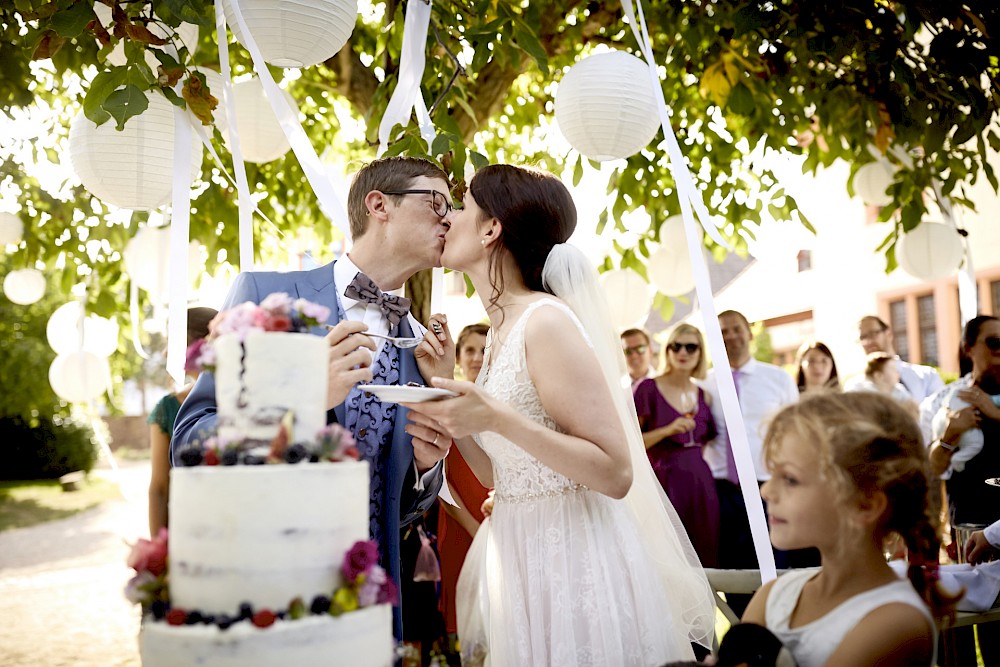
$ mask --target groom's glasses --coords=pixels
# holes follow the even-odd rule
[[[688,354],[693,354],[700,349],[700,345],[697,343],[687,343],[673,342],[668,345],[669,350],[675,353],[679,353],[682,349],[686,350]]]
[[[443,218],[447,216],[450,211],[458,208],[451,203],[446,195],[438,191],[430,189],[407,189],[409,190],[391,191],[382,191],[383,194],[390,195],[403,195],[416,194],[431,195],[431,202],[432,208],[437,215]]]

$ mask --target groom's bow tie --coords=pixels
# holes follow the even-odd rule
[[[368,276],[359,271],[344,293],[347,297],[375,305],[381,310],[391,326],[397,326],[402,318],[409,312],[411,301],[404,297],[387,294],[381,291]]]

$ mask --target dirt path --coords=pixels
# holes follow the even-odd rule
[[[66,519],[0,533],[0,665],[6,667],[139,667],[137,641],[139,610],[124,599],[122,591],[131,571],[124,565],[129,548],[126,543],[147,535],[146,486],[149,474],[149,463],[125,463],[119,471],[124,498]],[[114,479],[110,470],[96,470],[95,474]]]

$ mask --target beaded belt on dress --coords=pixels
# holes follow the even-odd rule
[[[531,493],[513,496],[509,496],[498,491],[494,494],[495,501],[516,503],[557,497],[585,490],[587,487],[581,484],[573,484],[571,485],[543,492]]]

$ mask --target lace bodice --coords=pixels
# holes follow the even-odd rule
[[[542,306],[555,307],[568,314],[586,338],[581,325],[571,310],[566,305],[551,299],[542,299],[531,304],[514,324],[499,354],[494,355],[492,329],[487,336],[487,355],[477,382],[493,397],[507,404],[534,421],[556,431],[562,431],[545,410],[527,369],[524,330],[532,312]],[[579,485],[540,462],[516,444],[493,432],[483,432],[474,437],[492,461],[494,482],[497,499],[515,502],[559,495],[578,489]]]

